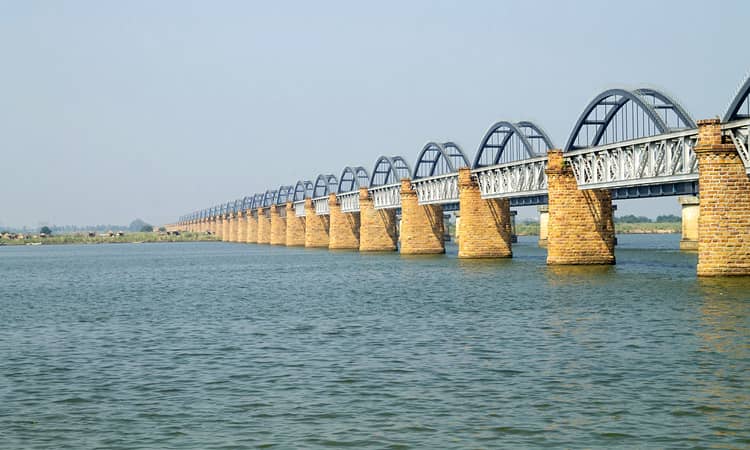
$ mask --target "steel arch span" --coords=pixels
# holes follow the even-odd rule
[[[330,174],[322,174],[317,177],[313,187],[313,198],[318,198],[326,196],[332,193],[337,193],[338,179],[334,175]]]
[[[645,88],[632,91],[618,88],[604,91],[595,97],[586,107],[576,122],[564,150],[568,151],[648,137],[696,127],[695,122],[680,104],[663,92]]]
[[[343,170],[338,182],[337,193],[343,193],[356,191],[361,187],[369,187],[369,183],[370,177],[367,171],[364,167],[360,166],[355,167],[347,166]]]
[[[515,123],[501,121],[492,125],[481,141],[472,167],[477,168],[522,160],[546,155],[547,151],[555,147],[551,140],[544,130],[532,122],[526,121]]]
[[[312,198],[313,190],[314,185],[312,181],[308,180],[301,180],[296,183],[294,188],[293,199],[294,203],[295,202],[303,201],[308,198]]]
[[[380,156],[376,161],[369,184],[370,187],[374,187],[392,184],[399,183],[401,179],[410,178],[412,173],[412,169],[406,160],[400,156]]]
[[[265,208],[269,207],[275,203],[277,192],[276,190],[266,190],[263,196],[261,207]]]
[[[737,120],[750,119],[750,74],[742,84],[738,90],[734,98],[727,109],[724,115],[723,120],[724,123],[735,121]]]
[[[461,148],[456,143],[450,142],[441,143],[429,142],[423,148],[419,154],[414,169],[412,180],[457,172],[460,167],[470,167],[469,162]]]
[[[288,201],[292,201],[294,194],[295,190],[294,186],[288,185],[283,185],[278,188],[276,198],[275,205],[280,206],[285,205]]]

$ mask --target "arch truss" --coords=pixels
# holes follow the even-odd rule
[[[365,168],[359,166],[357,167],[346,167],[343,171],[339,180],[337,199],[341,207],[341,211],[345,213],[360,211],[359,204],[359,188],[369,186],[370,176]]]
[[[538,197],[531,203],[542,203],[547,190],[547,179],[545,174],[547,154],[554,146],[551,140],[542,128],[532,122],[526,121],[514,123],[502,121],[494,124],[485,135],[480,144],[473,166],[473,174],[476,178],[483,198],[526,197]]]
[[[674,99],[659,91],[644,88],[635,90],[613,89],[601,93],[590,102],[579,118],[567,143],[565,156],[572,168],[580,189],[609,188],[672,184],[697,180],[697,160],[694,150],[697,134],[696,123]]]
[[[733,142],[746,168],[746,172],[750,175],[750,143],[749,139],[750,133],[750,77],[749,75],[739,89],[733,100],[730,104],[724,116],[724,132]]]
[[[414,170],[412,182],[412,187],[416,192],[419,204],[446,204],[458,202],[459,195],[458,190],[458,169],[462,167],[470,167],[469,162],[461,148],[453,142],[440,143],[430,142],[423,148],[418,157]]]
[[[402,156],[380,156],[376,161],[371,177],[370,182],[369,194],[373,200],[373,205],[375,209],[393,209],[400,208],[401,204],[400,190],[401,186],[401,180],[411,178],[412,170],[407,161]]]
[[[300,180],[295,184],[292,200],[295,211],[295,217],[305,217],[305,199],[312,198],[314,185],[312,181],[308,180]]]
[[[313,189],[313,202],[315,209],[316,215],[326,215],[330,214],[328,199],[329,194],[337,192],[338,184],[337,178],[331,174],[320,174],[316,180]]]

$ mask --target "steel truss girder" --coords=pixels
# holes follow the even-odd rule
[[[485,167],[473,170],[473,176],[477,179],[482,198],[526,197],[547,195],[547,178],[545,172],[548,157],[544,156],[525,160]]]
[[[301,201],[297,201],[293,203],[294,208],[296,217],[305,217],[305,202],[306,201],[302,200]]]
[[[733,143],[746,169],[746,173],[750,176],[750,146],[749,142],[750,128],[750,119],[732,122],[731,122],[722,126],[725,135],[729,137]]]
[[[313,203],[315,210],[316,215],[330,215],[330,209],[327,196],[322,197],[318,197],[313,199]]]
[[[417,195],[419,205],[454,203],[459,200],[458,177],[457,172],[435,176],[422,178],[416,180],[412,180],[411,184]]]
[[[345,213],[358,212],[360,211],[359,200],[359,191],[351,191],[341,194],[337,194],[337,198],[339,203],[341,207],[341,211]]]
[[[399,183],[392,184],[374,187],[369,188],[369,193],[373,200],[373,205],[375,209],[393,209],[401,207],[401,184]]]
[[[698,180],[698,166],[694,148],[697,138],[697,129],[655,136],[636,140],[572,151],[565,154],[565,159],[571,166],[580,189],[607,189],[645,185],[665,184]]]

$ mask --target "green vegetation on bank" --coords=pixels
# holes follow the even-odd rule
[[[0,245],[17,245],[36,244],[40,243],[44,245],[73,244],[94,244],[117,243],[140,243],[173,242],[216,241],[221,240],[214,235],[208,235],[201,233],[184,232],[177,235],[158,232],[133,232],[118,236],[100,235],[90,236],[87,234],[67,234],[55,235],[44,237],[38,237],[29,236],[22,239],[9,239],[0,237]]]

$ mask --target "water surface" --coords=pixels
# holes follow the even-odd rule
[[[661,235],[620,235],[616,266],[600,268],[547,267],[534,238],[521,238],[511,261],[460,261],[452,244],[446,256],[409,258],[393,254],[380,255],[223,243],[0,247],[0,448],[199,448],[203,449],[352,447],[357,448],[626,448],[643,447],[748,448],[750,442],[750,281],[739,279],[698,280],[695,276],[696,255],[677,251],[679,236]]]

